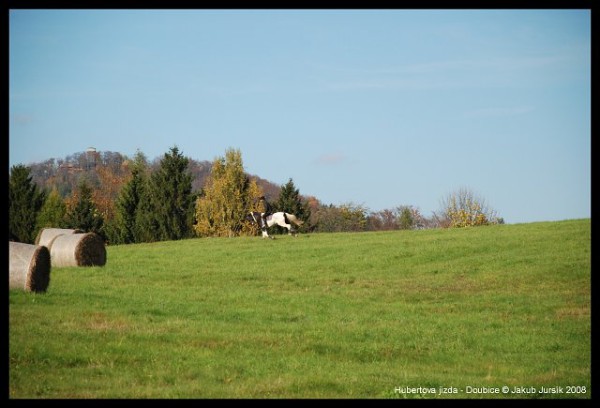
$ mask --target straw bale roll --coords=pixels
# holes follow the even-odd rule
[[[9,242],[9,289],[19,289],[31,292],[45,292],[49,284],[50,278],[51,263],[49,251],[47,247],[16,242]]]
[[[43,228],[38,234],[35,240],[35,244],[45,246],[49,248],[54,238],[60,235],[69,235],[82,232],[81,230],[73,229],[51,228]]]
[[[97,234],[91,232],[89,233],[78,233],[67,235],[59,235],[55,237],[50,246],[50,252],[53,267],[88,266],[103,266],[106,262],[106,250],[103,239]]]

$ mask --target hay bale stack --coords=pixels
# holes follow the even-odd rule
[[[45,292],[49,284],[51,264],[49,251],[47,247],[16,242],[9,242],[9,289],[20,289],[31,292]]]
[[[50,253],[52,260],[52,266],[57,267],[84,266],[103,266],[106,262],[106,251],[103,239],[97,234],[91,233],[78,233],[67,235],[59,235],[55,237],[51,244]]]
[[[83,231],[75,229],[48,228],[43,228],[38,234],[35,240],[35,244],[38,245],[45,246],[49,248],[51,246],[53,239],[60,235],[69,235],[83,232]]]

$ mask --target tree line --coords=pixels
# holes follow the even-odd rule
[[[417,208],[406,205],[371,213],[364,205],[351,203],[324,205],[315,196],[302,196],[291,178],[285,185],[279,186],[245,172],[241,151],[231,148],[212,162],[198,162],[186,157],[174,146],[160,158],[150,163],[142,152],[138,151],[132,159],[114,152],[98,153],[94,151],[69,157],[63,161],[50,160],[39,165],[15,165],[9,171],[9,240],[32,243],[40,230],[47,227],[72,228],[98,233],[110,244],[122,244],[174,240],[196,237],[256,235],[259,228],[245,219],[249,211],[263,211],[259,196],[267,196],[274,210],[292,213],[304,222],[300,232],[349,232],[472,226],[503,222],[483,201],[466,188],[447,197],[444,209],[428,218],[423,216]],[[272,232],[286,232],[282,227],[272,227]]]

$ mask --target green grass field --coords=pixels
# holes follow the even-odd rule
[[[88,268],[53,268],[47,293],[37,294],[9,291],[9,398],[591,398],[591,223],[589,219],[459,229],[301,235],[296,238],[281,235],[274,240],[255,238],[217,238],[107,247],[107,266]]]

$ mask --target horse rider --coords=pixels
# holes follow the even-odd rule
[[[261,196],[258,201],[263,203],[264,211],[261,216],[263,224],[263,228],[266,229],[267,227],[267,216],[272,214],[273,212],[272,207],[269,202],[265,199],[265,196]]]

